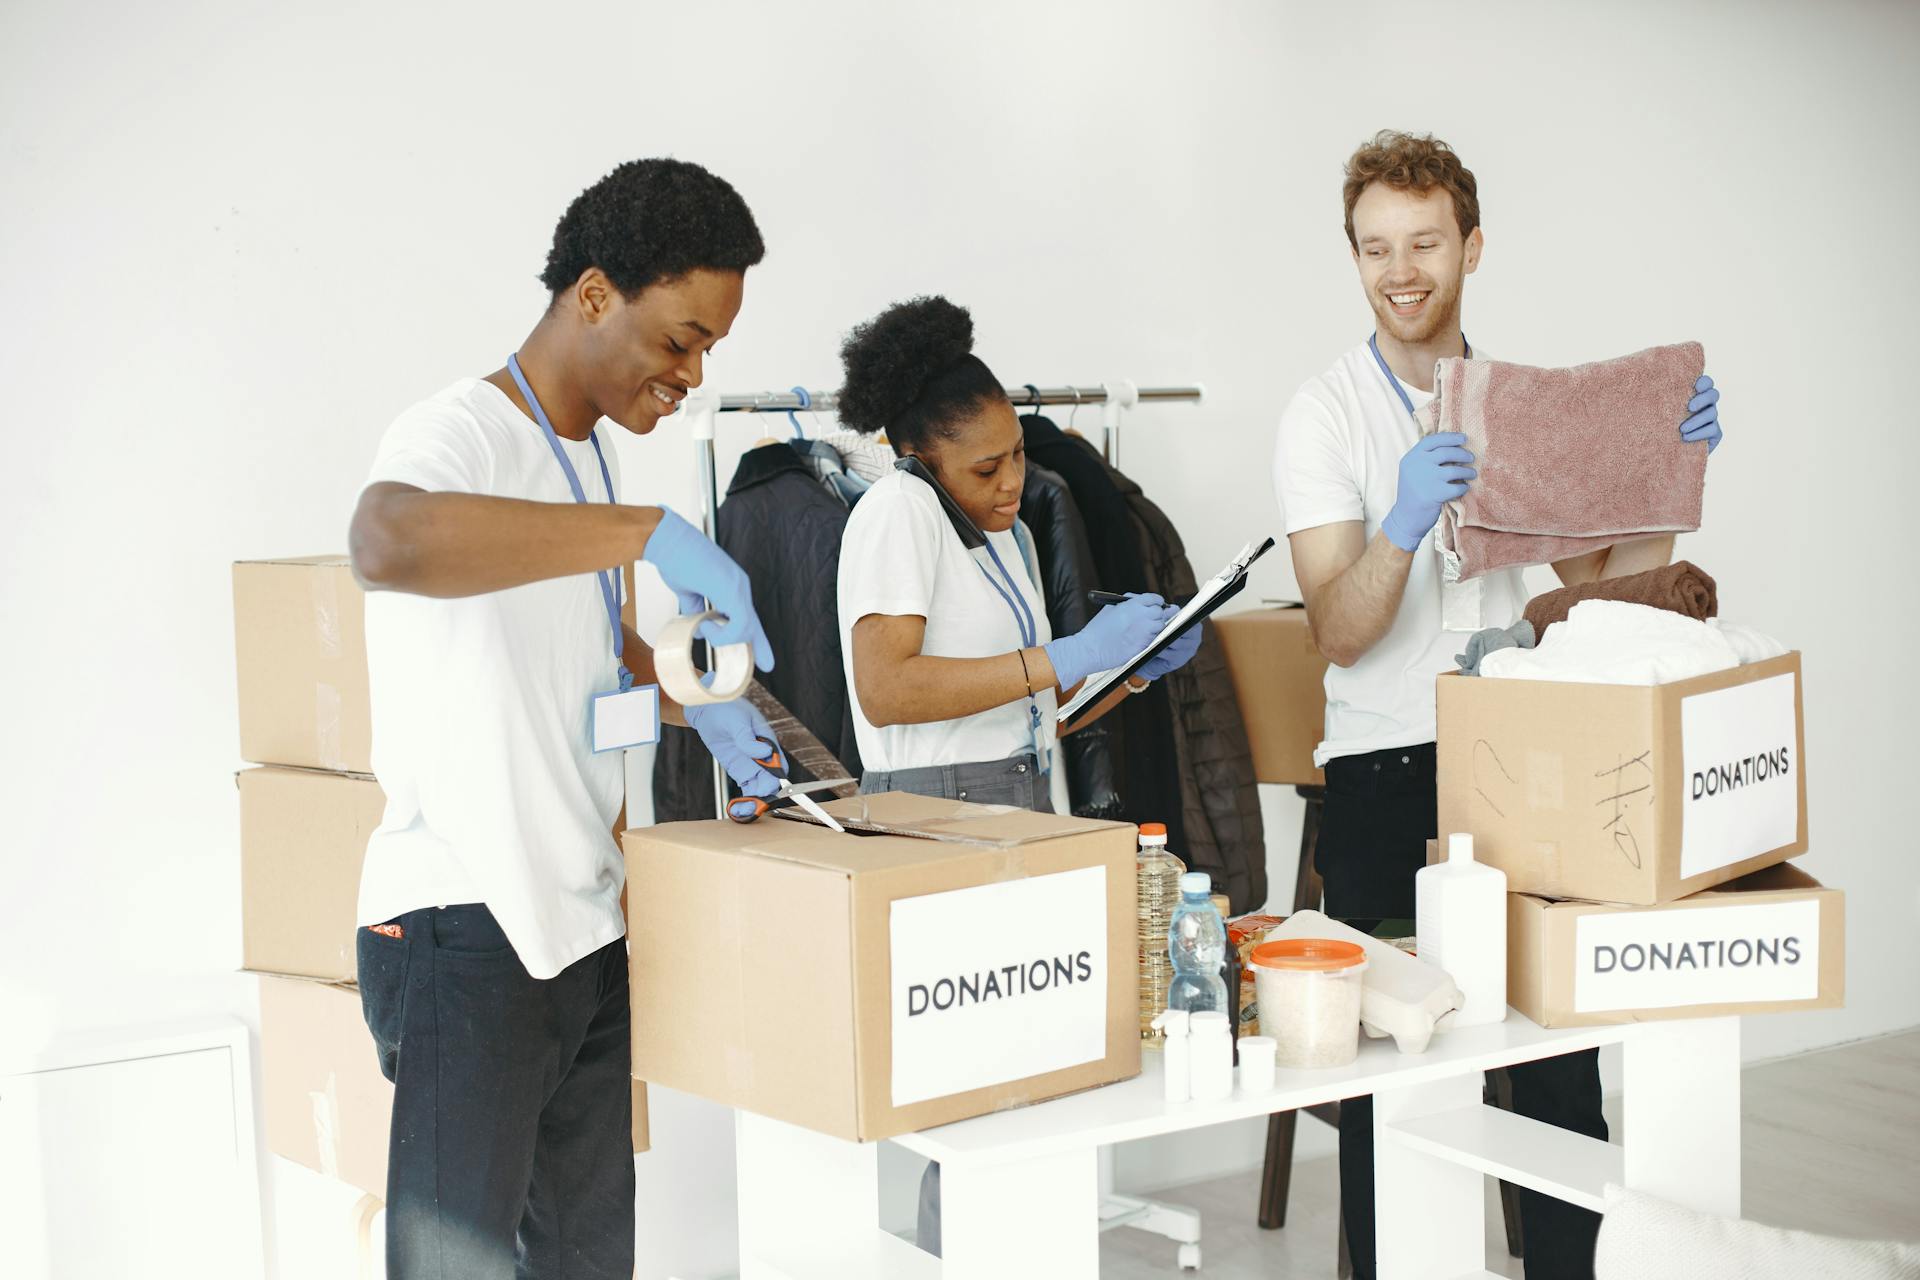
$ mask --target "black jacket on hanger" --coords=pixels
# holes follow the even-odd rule
[[[860,767],[842,658],[837,611],[837,566],[848,510],[789,445],[777,441],[743,455],[718,512],[716,541],[747,572],[752,584],[754,605],[776,655],[775,669],[756,676],[858,779]],[[653,787],[656,822],[713,818],[712,757],[693,731],[664,724],[655,760]]]
[[[1084,439],[1066,434],[1045,416],[1029,415],[1021,418],[1030,465],[1037,464],[1063,478],[1081,515],[1094,563],[1097,589],[1119,592],[1152,590],[1133,525],[1130,507],[1098,452]],[[1173,715],[1164,682],[1156,682],[1144,693],[1126,698],[1097,724],[1107,726],[1109,753],[1120,788],[1122,821],[1165,823],[1174,855],[1188,861],[1178,763],[1173,750]]]
[[[1087,531],[1065,480],[1029,459],[1019,517],[1033,535],[1051,629],[1055,638],[1073,634],[1085,626],[1094,609],[1086,595],[1097,583]],[[1111,749],[1112,722],[1118,722],[1111,714],[1061,739],[1071,810],[1078,816],[1117,820],[1122,809]]]
[[[1173,743],[1177,753],[1189,866],[1212,874],[1216,891],[1226,891],[1235,914],[1256,909],[1267,902],[1266,854],[1263,822],[1249,744],[1239,705],[1217,632],[1208,627],[1192,660],[1155,683],[1167,686],[1173,712]],[[1124,473],[1108,468],[1117,489],[1124,495],[1152,589],[1170,600],[1191,598],[1199,586],[1179,535],[1170,519]]]

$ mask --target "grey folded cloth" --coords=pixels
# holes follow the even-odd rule
[[[1532,623],[1524,618],[1507,628],[1487,628],[1473,634],[1467,642],[1466,652],[1455,656],[1463,675],[1478,676],[1481,663],[1488,654],[1507,648],[1533,649],[1536,645],[1537,637]]]

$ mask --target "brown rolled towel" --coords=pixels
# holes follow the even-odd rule
[[[1600,599],[1647,605],[1681,614],[1701,622],[1717,615],[1717,588],[1713,578],[1690,562],[1680,561],[1664,567],[1621,578],[1609,579],[1554,590],[1535,597],[1525,606],[1524,618],[1533,625],[1536,635],[1543,635],[1549,626],[1566,618],[1573,607],[1582,601]]]

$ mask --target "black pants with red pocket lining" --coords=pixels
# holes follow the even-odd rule
[[[609,944],[545,981],[531,978],[486,906],[470,904],[410,912],[396,919],[403,938],[357,929],[357,965],[364,1012],[385,1076],[395,1084],[387,1191],[387,1275],[393,1280],[525,1280],[563,1276],[573,1280],[631,1280],[635,1240],[629,981],[624,939]]]
[[[1335,759],[1326,764],[1326,796],[1314,863],[1324,882],[1327,914],[1347,920],[1413,919],[1415,912],[1414,875],[1426,863],[1426,842],[1437,835],[1436,753],[1433,743]],[[1589,1050],[1510,1067],[1515,1113],[1605,1140],[1597,1050]],[[1520,1195],[1527,1280],[1592,1280],[1599,1215],[1523,1188]],[[1340,1113],[1340,1182],[1349,1251],[1358,1280],[1375,1277],[1373,1110],[1371,1096],[1343,1100]]]

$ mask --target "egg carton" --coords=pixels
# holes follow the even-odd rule
[[[1371,1038],[1393,1037],[1400,1053],[1425,1053],[1435,1032],[1448,1030],[1465,997],[1447,973],[1383,939],[1374,938],[1311,909],[1297,912],[1268,934],[1267,941],[1283,938],[1325,938],[1361,944],[1369,962],[1363,978],[1361,1026]]]

